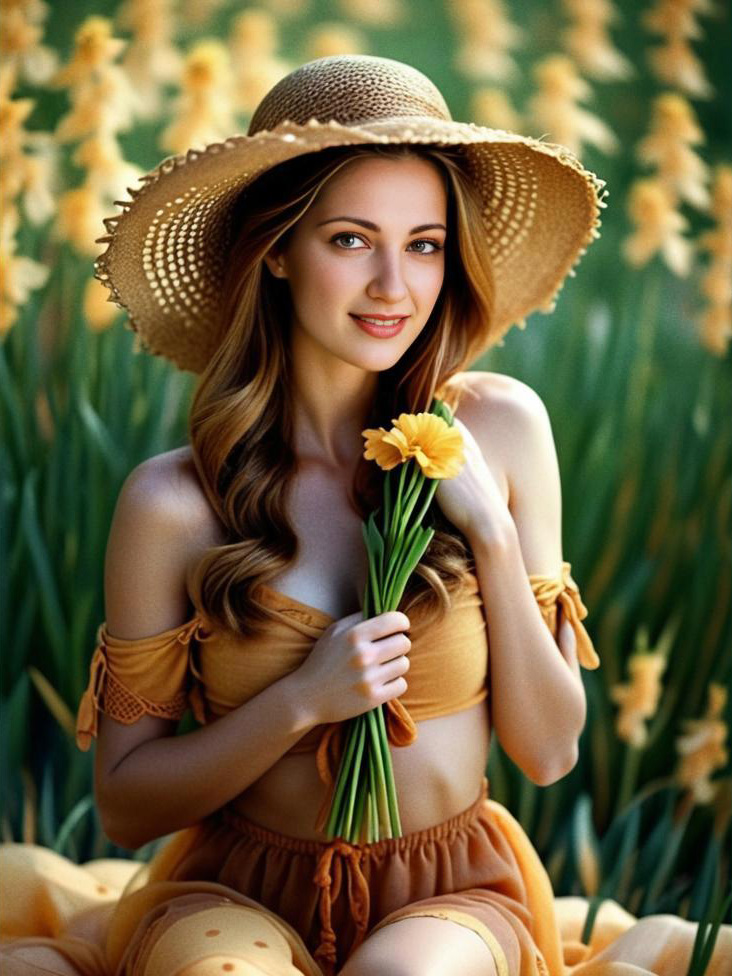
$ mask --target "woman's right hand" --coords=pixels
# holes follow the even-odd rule
[[[365,620],[359,611],[336,620],[315,643],[307,658],[296,673],[302,684],[303,703],[310,709],[316,724],[339,722],[367,712],[389,700],[402,696],[408,687],[404,676],[410,665],[408,654],[411,649],[411,641],[404,631],[410,628],[409,618],[402,611],[387,611]]]

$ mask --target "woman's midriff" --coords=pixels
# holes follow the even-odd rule
[[[486,768],[490,741],[489,699],[463,711],[417,723],[418,734],[415,742],[405,747],[390,746],[403,835],[425,829],[459,814],[476,800]],[[325,835],[313,829],[325,794],[325,788],[318,776],[313,753],[287,754],[230,804],[231,808],[261,826],[294,837],[324,841]]]

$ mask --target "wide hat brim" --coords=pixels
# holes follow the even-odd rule
[[[563,283],[599,231],[605,184],[564,147],[508,132],[466,123],[421,117],[390,118],[357,125],[312,120],[303,126],[285,120],[272,130],[240,135],[168,158],[142,178],[140,189],[128,188],[131,200],[117,202],[123,212],[104,221],[108,234],[96,240],[108,246],[95,262],[95,276],[111,291],[108,299],[129,312],[128,326],[138,334],[141,349],[168,358],[181,369],[202,373],[222,337],[222,285],[232,232],[232,208],[242,191],[267,169],[297,156],[336,146],[407,144],[464,147],[465,163],[482,197],[486,242],[494,272],[494,310],[476,357],[500,340],[512,324],[522,326],[530,312],[551,312]]]

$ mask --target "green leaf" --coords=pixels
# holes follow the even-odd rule
[[[82,392],[76,398],[76,407],[84,428],[89,436],[89,443],[93,444],[103,457],[113,477],[121,479],[124,475],[123,459],[117,446],[102,420],[86,396]]]
[[[390,592],[387,606],[391,608],[397,608],[401,599],[409,577],[421,558],[434,535],[434,529],[429,528],[420,530],[405,558],[404,562]]]
[[[610,871],[603,855],[604,877],[601,887],[601,893],[606,896],[612,897],[622,905],[625,899],[625,892],[629,884],[635,859],[634,855],[637,849],[641,822],[641,811],[640,806],[634,806],[614,824],[620,830],[621,834],[619,847],[613,858],[611,871]]]
[[[367,586],[367,592],[369,590],[374,604],[374,611],[377,615],[382,612],[381,594],[381,590],[378,572],[376,565],[376,556],[369,526],[362,522],[361,528],[368,559],[369,578]]]
[[[53,845],[53,850],[61,854],[63,854],[70,837],[76,827],[89,811],[93,810],[94,804],[94,799],[93,795],[87,795],[79,800],[74,806],[65,819],[60,828]]]
[[[722,892],[718,898],[711,900],[698,926],[689,966],[686,976],[702,976],[706,972],[712,957],[721,925],[727,916],[732,905],[732,886],[725,899]]]
[[[599,889],[601,878],[601,859],[599,842],[592,819],[592,798],[586,793],[582,793],[575,806],[572,819],[572,839],[573,851],[577,872],[582,882],[585,893],[589,896],[595,895]]]
[[[373,552],[378,581],[383,580],[384,564],[385,542],[376,524],[374,512],[369,515],[368,524],[368,535],[370,551]]]

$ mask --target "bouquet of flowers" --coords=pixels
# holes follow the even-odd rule
[[[402,413],[388,432],[383,428],[362,430],[366,442],[364,458],[375,461],[385,472],[382,507],[371,514],[362,528],[368,555],[369,575],[363,602],[363,618],[397,609],[408,580],[434,535],[434,529],[424,527],[423,522],[440,480],[455,477],[464,463],[462,434],[455,426],[450,409],[438,399],[433,399],[429,412],[413,414]],[[352,843],[402,835],[383,707],[379,707],[348,720],[343,750],[325,830],[329,838],[340,837]]]

